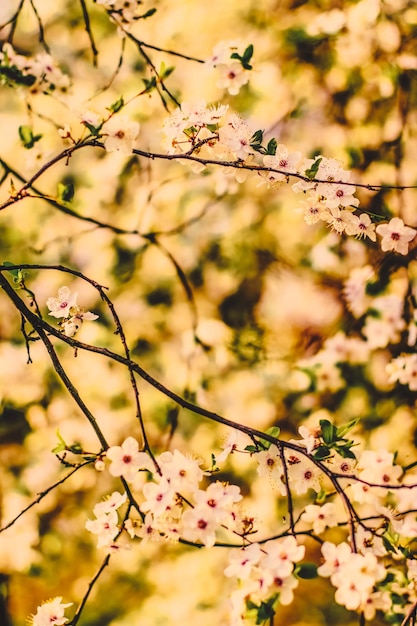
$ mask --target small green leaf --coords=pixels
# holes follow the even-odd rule
[[[83,124],[90,132],[93,136],[97,137],[99,135],[101,128],[102,125],[101,125],[97,127],[89,123],[84,121]]]
[[[278,438],[280,433],[280,428],[275,426],[270,428],[265,431],[265,434],[272,436],[270,437]],[[264,449],[268,449],[272,445],[271,442],[265,439],[260,439],[259,442],[264,448]]]
[[[8,80],[18,85],[31,86],[36,82],[36,76],[28,74],[25,74],[15,66],[4,65],[0,65],[0,76],[2,75]]]
[[[26,149],[32,149],[35,144],[38,141],[42,138],[42,134],[34,135],[33,130],[31,126],[27,125],[22,125],[24,126],[19,126],[18,133],[19,131],[19,136],[23,144]]]
[[[273,138],[268,142],[267,146],[266,151],[268,155],[273,155],[273,157],[276,153],[277,147],[277,142],[275,138]]]
[[[12,278],[18,278],[20,270],[18,269],[12,269],[10,270],[7,271],[14,277]],[[3,266],[7,266],[6,267],[15,265],[16,264],[7,261],[3,261]]]
[[[320,164],[322,160],[322,157],[318,157],[320,158],[317,158],[309,169],[305,170],[305,176],[311,180],[312,180],[316,177],[319,167]]]
[[[264,131],[262,130],[256,130],[251,138],[250,143],[251,147],[252,146],[255,144],[262,144],[263,139],[263,135]]]
[[[157,9],[155,8],[151,8],[144,14],[140,16],[140,19],[146,19],[150,17],[156,13]]]
[[[315,449],[312,456],[317,460],[322,460],[329,457],[330,455],[330,451],[328,447],[323,445],[321,445]]]
[[[110,107],[107,109],[114,113],[116,113],[120,111],[123,107],[125,103],[123,98],[122,95],[119,99],[112,104],[111,103]]]
[[[245,50],[242,56],[235,52],[232,53],[230,58],[233,59],[239,60],[242,65],[244,69],[249,70],[253,69],[249,62],[252,58],[254,49],[252,44],[250,44]]]
[[[58,199],[64,202],[69,203],[73,200],[74,194],[74,186],[72,182],[67,182],[69,183],[58,183],[58,188],[57,193]]]
[[[60,433],[59,429],[57,429],[56,434],[58,438],[59,442],[59,443],[56,447],[52,449],[53,454],[57,454],[66,450],[67,450],[67,445],[64,440]]]
[[[162,62],[160,68],[159,72],[159,76],[160,80],[164,80],[165,79],[175,70],[175,66],[171,66],[167,67],[166,66],[164,62]]]
[[[249,452],[251,453],[255,453],[259,451],[259,450],[256,446],[252,445],[249,445],[245,447],[244,450]]]
[[[15,269],[13,270],[8,270],[9,272],[13,277],[13,282],[21,286],[24,280],[25,275],[29,274],[27,273],[29,272],[25,272],[20,269]],[[7,261],[6,260],[3,264],[5,267],[10,266],[14,265],[14,264]]]
[[[336,452],[343,458],[349,458],[355,460],[356,460],[356,455],[350,450],[348,446],[341,446],[335,448]]]
[[[335,442],[336,434],[336,427],[328,420],[324,419],[319,421],[321,428],[321,435],[325,443],[329,445]]]
[[[342,438],[351,430],[357,425],[360,419],[361,418],[355,418],[344,425],[337,428],[337,437]]]
[[[298,578],[305,579],[312,579],[318,577],[317,570],[317,565],[313,563],[309,562],[304,562],[297,564],[296,569],[295,567],[294,573]]]
[[[253,55],[254,49],[254,47],[251,43],[245,50],[242,57],[245,62],[248,63],[251,59]]]
[[[156,78],[154,77],[153,76],[150,80],[146,79],[142,79],[145,85],[145,89],[143,93],[148,93],[152,91],[156,88]]]
[[[384,534],[382,537],[382,541],[385,548],[387,552],[389,552],[396,553],[397,551],[396,547],[391,542]]]

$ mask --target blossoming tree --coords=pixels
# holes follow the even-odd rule
[[[0,7],[0,100],[3,134],[0,156],[0,199],[2,239],[0,364],[1,400],[0,620],[2,624],[62,625],[211,624],[413,624],[417,615],[416,564],[417,502],[416,441],[417,321],[415,129],[417,8],[412,0],[345,0],[333,9],[325,2],[229,2],[107,0],[45,3],[21,0]]]

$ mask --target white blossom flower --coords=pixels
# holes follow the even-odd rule
[[[144,485],[142,491],[146,500],[141,506],[142,511],[146,512],[149,511],[156,517],[161,515],[175,505],[176,493],[169,482],[165,477],[162,477],[159,482],[149,482]]]
[[[216,68],[218,75],[218,79],[216,84],[219,88],[226,89],[232,95],[237,95],[241,87],[249,81],[249,72],[238,59],[232,57],[233,54],[243,55],[247,47],[241,40],[233,40],[229,41],[224,41],[220,42],[215,46],[211,57],[206,63],[209,67]]]
[[[248,122],[236,114],[230,115],[230,117],[226,125],[221,127],[218,132],[220,145],[219,148],[225,150],[227,155],[230,151],[236,159],[246,160],[247,157],[251,149],[250,142],[253,135],[253,131]]]
[[[229,564],[224,571],[224,575],[228,577],[232,577],[234,576],[242,580],[249,578],[253,567],[258,564],[263,554],[262,550],[259,543],[253,543],[241,550],[231,550],[229,554]]]
[[[213,547],[216,538],[215,534],[219,524],[216,521],[207,510],[207,507],[201,507],[197,506],[197,507],[185,511],[182,518],[183,526],[183,537],[190,541],[200,541],[207,547]]]
[[[58,291],[58,298],[53,297],[47,298],[46,304],[49,309],[49,315],[50,315],[56,318],[63,318],[71,316],[71,309],[78,307],[77,306],[77,293],[71,293],[70,289],[66,286],[62,286]]]
[[[94,510],[94,514],[98,517],[104,514],[109,513],[113,510],[116,510],[125,503],[127,499],[127,493],[120,494],[120,492],[115,491],[102,502],[95,505]]]
[[[362,213],[360,216],[352,215],[352,217],[349,224],[346,225],[345,230],[345,234],[356,236],[357,238],[361,238],[366,236],[374,242],[376,241],[375,225],[371,220],[368,214]]]
[[[382,237],[381,246],[382,251],[394,251],[404,255],[408,253],[409,244],[415,237],[417,233],[415,229],[405,226],[403,220],[397,217],[393,217],[388,224],[381,224],[376,227],[376,232]]]
[[[229,63],[217,65],[217,71],[219,75],[216,85],[220,88],[225,89],[229,92],[230,95],[237,95],[239,92],[241,87],[249,82],[249,74],[239,61],[233,61]]]
[[[334,503],[328,502],[321,506],[312,504],[307,505],[301,517],[301,520],[312,525],[313,530],[316,535],[320,535],[328,527],[336,526],[338,522],[336,514],[336,509]]]
[[[139,451],[139,444],[133,437],[129,437],[119,446],[113,446],[108,449],[106,455],[111,462],[109,469],[110,473],[114,476],[122,476],[128,481],[133,481],[139,469],[147,469],[151,472],[154,468],[151,459],[147,453]]]
[[[115,151],[120,151],[125,154],[130,154],[133,148],[135,140],[136,140],[139,134],[140,126],[138,122],[133,122],[125,116],[114,115],[104,123],[101,129],[102,138],[106,151],[110,152]]]
[[[268,541],[263,545],[263,550],[266,554],[262,559],[261,567],[267,569],[272,573],[273,577],[277,577],[284,578],[290,575],[293,571],[294,567],[294,563],[299,561],[304,557],[305,551],[305,546],[298,544],[296,538],[292,536],[288,536],[281,539]]]
[[[167,451],[161,454],[157,458],[157,462],[163,475],[171,485],[171,488],[177,491],[185,490],[196,491],[200,482],[204,476],[204,472],[200,467],[201,461],[184,456],[180,451],[174,450],[173,452]]]
[[[64,615],[65,609],[74,603],[62,603],[62,597],[56,597],[41,604],[37,609],[37,613],[31,619],[31,626],[60,626],[69,621]]]
[[[287,180],[289,174],[297,172],[301,157],[301,152],[294,152],[290,153],[287,147],[283,144],[278,144],[275,155],[267,155],[263,157],[263,164],[272,170],[280,170],[281,173],[272,171],[260,171],[259,173],[262,178],[271,186],[281,183]]]
[[[84,320],[92,321],[98,319],[98,315],[92,313],[88,311],[86,312],[79,310],[75,315],[66,320],[61,323],[61,328],[66,336],[73,337],[78,331],[81,327]]]
[[[106,513],[102,513],[93,520],[88,519],[85,525],[86,529],[92,533],[97,535],[97,547],[101,548],[109,545],[119,532],[117,511],[113,509]]]
[[[283,578],[279,576],[274,576],[271,587],[271,591],[279,594],[279,601],[281,605],[286,606],[290,605],[293,601],[294,597],[293,589],[297,587],[299,583],[297,578],[292,575]]]

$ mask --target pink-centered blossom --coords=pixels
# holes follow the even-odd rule
[[[102,141],[107,152],[120,151],[124,154],[131,154],[135,141],[139,134],[140,126],[138,122],[131,121],[127,117],[114,115],[107,121],[103,125],[101,129]]]
[[[56,597],[41,604],[37,609],[37,613],[32,617],[30,622],[31,626],[61,626],[69,621],[64,615],[65,609],[74,603],[62,603],[62,597]]]
[[[128,481],[133,481],[135,478],[139,469],[146,469],[150,471],[154,469],[151,459],[147,453],[139,451],[139,444],[133,437],[129,437],[119,446],[113,446],[108,449],[106,455],[111,462],[109,469],[110,473],[114,476],[122,476]]]
[[[321,506],[312,504],[307,505],[301,517],[301,520],[312,525],[313,530],[316,535],[320,535],[328,527],[336,526],[338,521],[337,519],[335,505],[331,501]]]
[[[46,304],[49,310],[49,315],[50,315],[56,318],[65,318],[71,316],[71,309],[77,307],[77,294],[75,291],[73,294],[67,286],[62,286],[58,291],[58,297],[51,297],[47,299]]]
[[[382,237],[381,244],[381,248],[383,252],[394,251],[404,255],[408,253],[409,244],[415,237],[417,233],[415,229],[406,226],[401,218],[393,217],[388,224],[381,224],[376,227],[376,232]]]
[[[266,554],[262,560],[262,567],[270,570],[273,576],[284,578],[290,575],[294,568],[294,564],[302,559],[305,553],[305,546],[298,544],[296,538],[292,536],[288,536],[278,540],[270,540],[264,544],[263,549]]]
[[[88,519],[85,525],[86,529],[97,536],[97,547],[101,548],[109,545],[119,532],[118,521],[118,515],[116,510],[112,510],[107,513],[101,513],[93,520]]]
[[[234,576],[242,580],[249,578],[249,577],[254,566],[258,564],[263,554],[261,547],[258,543],[253,543],[241,550],[231,550],[229,557],[229,564],[224,571],[225,576],[230,577]]]

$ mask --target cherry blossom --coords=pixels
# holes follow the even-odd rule
[[[218,527],[218,523],[207,508],[199,506],[185,511],[182,518],[183,526],[183,537],[188,540],[193,541],[200,541],[207,547],[211,547],[214,545],[216,537],[216,531]]]
[[[101,513],[93,520],[88,519],[85,525],[86,529],[92,533],[97,535],[97,547],[101,548],[109,545],[119,532],[118,519],[117,511],[113,509],[106,513]]]
[[[320,535],[328,527],[336,526],[338,522],[334,503],[328,502],[321,506],[312,504],[307,505],[301,517],[301,520],[312,525],[313,530],[316,535]]]
[[[139,134],[140,126],[138,122],[133,122],[125,116],[112,115],[103,125],[101,129],[102,140],[106,150],[109,152],[116,151],[120,151],[124,154],[130,154],[133,148],[135,140],[136,140]]]
[[[103,514],[109,513],[113,510],[116,510],[125,503],[127,499],[127,493],[120,494],[119,492],[115,491],[102,502],[95,505],[94,510],[94,514],[99,517]]]
[[[273,186],[278,183],[284,182],[287,178],[285,172],[294,173],[298,171],[298,167],[301,159],[301,152],[294,152],[290,153],[287,147],[282,144],[278,144],[275,155],[267,155],[263,157],[263,164],[267,167],[273,169],[280,170],[282,173],[270,171],[266,172],[260,172],[260,176],[265,179],[269,186]]]
[[[72,605],[74,603],[62,603],[62,597],[56,597],[43,603],[37,608],[37,612],[31,619],[31,626],[60,626],[68,622],[68,620],[64,615],[65,609]]]
[[[47,299],[46,304],[50,311],[49,314],[50,315],[57,318],[63,318],[71,316],[71,309],[76,308],[77,306],[77,297],[78,295],[75,291],[73,294],[67,286],[62,286],[58,291],[58,297],[51,297]]]
[[[383,252],[394,251],[404,255],[408,253],[409,244],[415,237],[417,233],[415,229],[405,226],[403,221],[401,218],[393,217],[388,224],[381,224],[376,227],[376,233],[382,237],[381,244],[381,248]]]
[[[133,437],[129,437],[119,446],[113,446],[108,449],[106,455],[111,462],[109,469],[110,473],[114,476],[122,476],[128,481],[133,481],[135,478],[139,469],[147,469],[151,471],[154,469],[152,462],[148,454],[139,451],[139,444]]]
[[[145,484],[142,491],[146,500],[141,506],[142,511],[146,512],[149,511],[156,517],[161,515],[175,504],[176,493],[169,482],[165,477],[162,477],[158,483],[154,482],[149,482]]]
[[[242,580],[246,579],[250,576],[253,566],[258,564],[263,554],[261,547],[257,542],[246,547],[242,550],[232,550],[229,555],[229,564],[224,571],[225,576],[230,577],[234,576]]]

